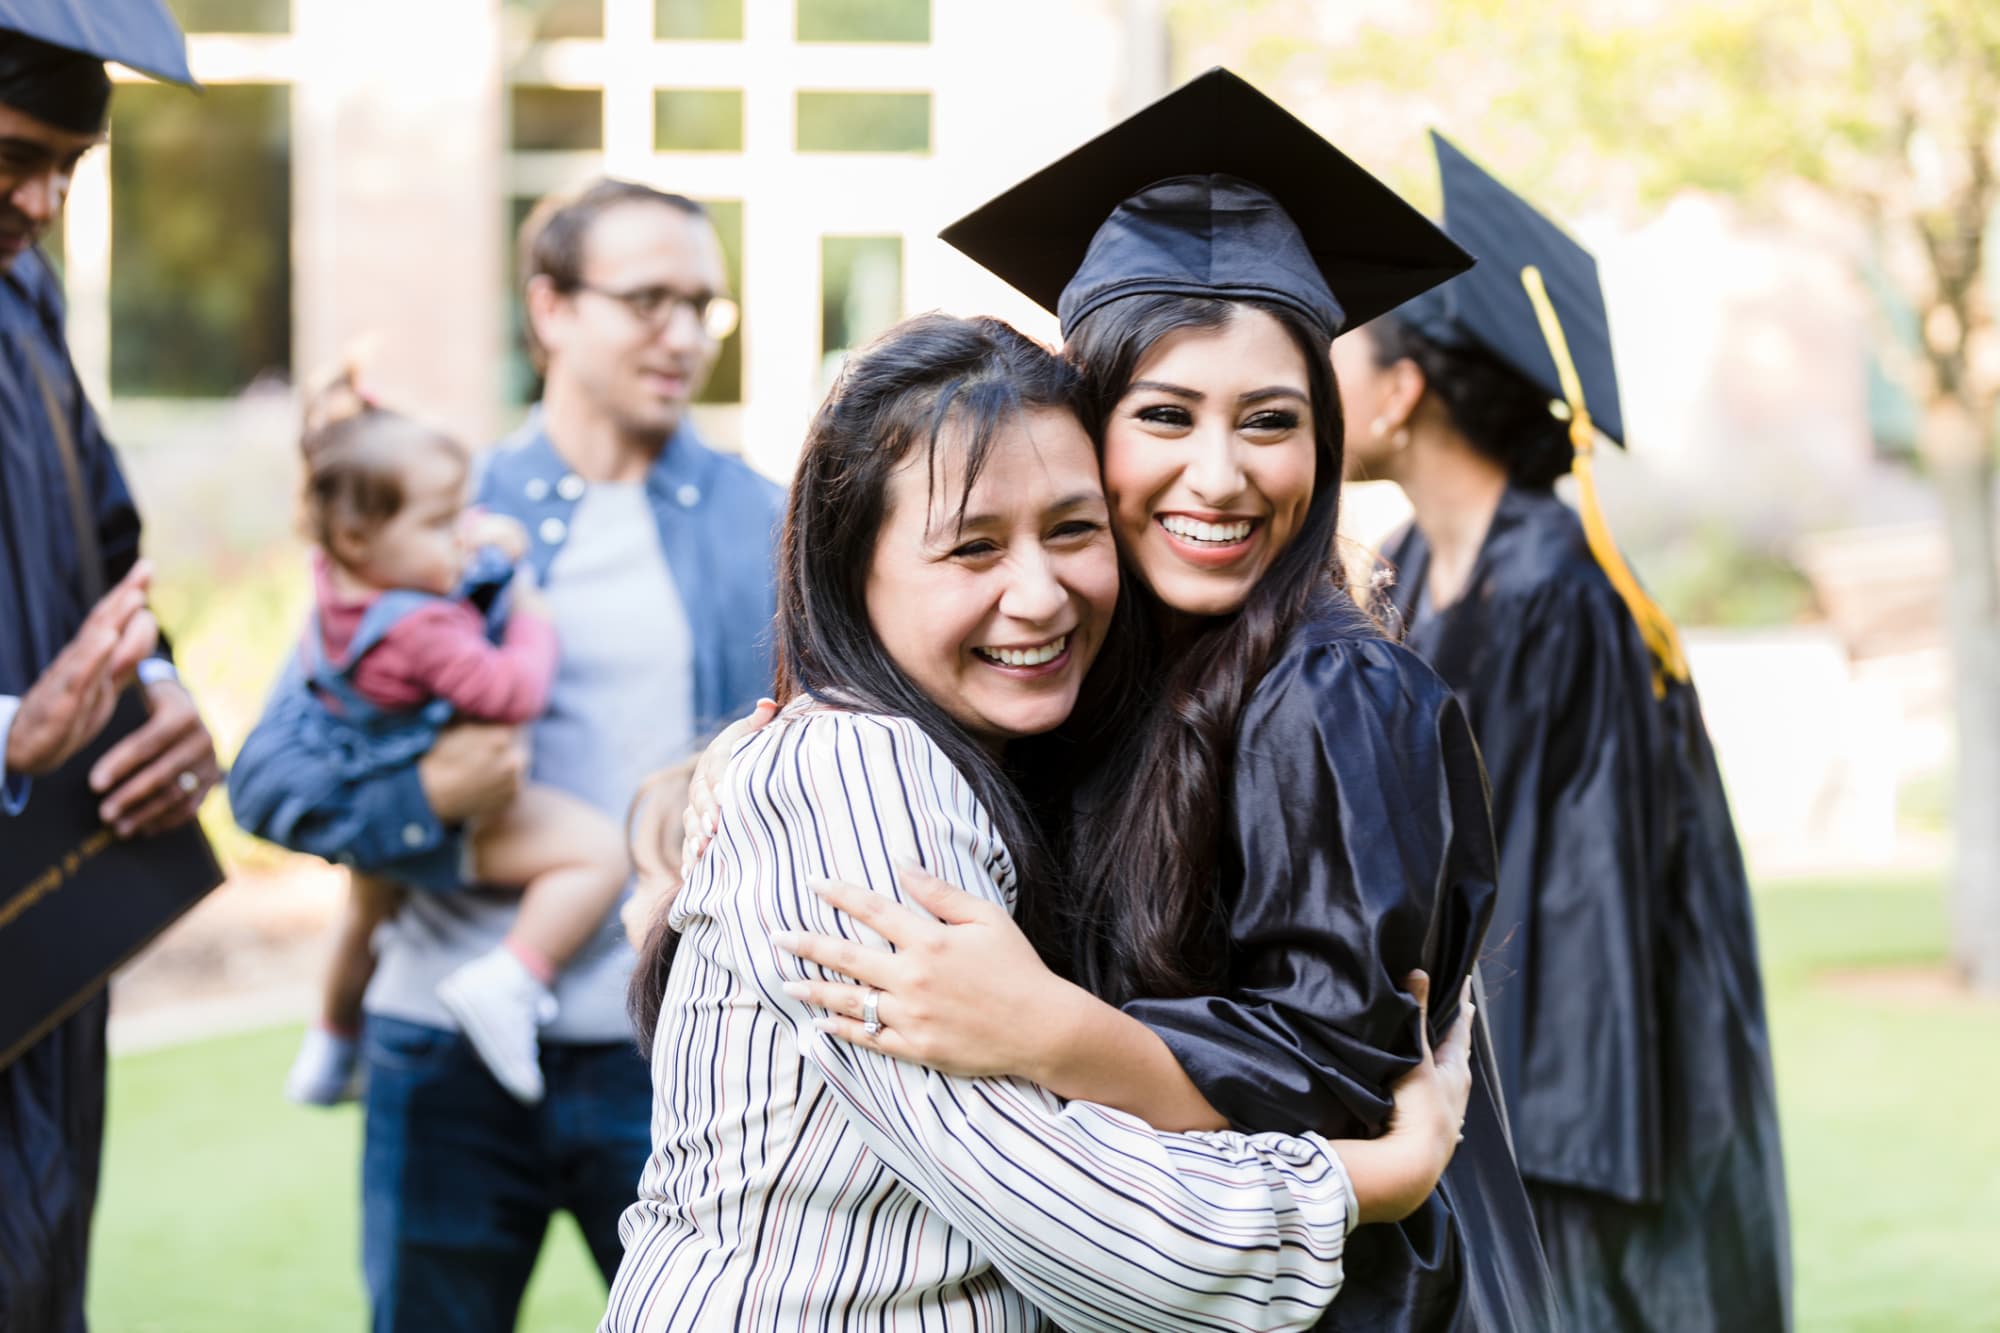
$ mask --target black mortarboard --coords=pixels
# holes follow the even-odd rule
[[[1445,232],[1479,261],[1476,268],[1395,311],[1397,319],[1432,341],[1449,348],[1480,347],[1556,400],[1568,400],[1550,344],[1523,278],[1524,268],[1537,268],[1572,358],[1583,398],[1593,424],[1615,443],[1624,444],[1624,427],[1604,299],[1594,258],[1553,222],[1433,130],[1432,137],[1441,177]]]
[[[1147,292],[1275,301],[1296,309],[1333,333],[1390,309],[1469,267],[1471,260],[1429,220],[1282,107],[1227,70],[1216,68],[1187,83],[943,230],[944,239],[1059,316],[1066,335],[1085,314],[1111,300]]]
[[[182,31],[160,0],[0,0],[0,102],[61,128],[87,134],[103,130],[111,86],[102,63],[111,60],[166,81],[193,86]]]

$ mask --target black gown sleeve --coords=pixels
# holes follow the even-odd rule
[[[1159,1033],[1213,1107],[1245,1130],[1317,1131],[1332,1137],[1372,1137],[1387,1123],[1390,1086],[1419,1059],[1415,1005],[1401,978],[1420,965],[1432,976],[1433,1033],[1446,1030],[1456,1013],[1460,986],[1474,964],[1495,895],[1495,864],[1483,771],[1466,720],[1444,683],[1412,653],[1387,641],[1340,638],[1289,650],[1253,694],[1240,727],[1231,791],[1234,894],[1229,903],[1231,990],[1224,996],[1134,1000],[1124,1008]]]

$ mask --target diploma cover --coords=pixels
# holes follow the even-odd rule
[[[0,1071],[85,1002],[122,964],[222,881],[223,874],[196,821],[156,837],[122,841],[96,816],[102,797],[88,786],[89,769],[112,745],[144,723],[150,714],[140,688],[125,689],[101,733],[56,771],[33,780],[26,809],[14,816],[0,815]],[[46,369],[30,341],[23,344],[47,414],[51,443],[64,472],[78,552],[81,605],[94,606],[105,593],[104,567],[69,421]]]
[[[149,713],[140,689],[125,690],[110,721],[97,738],[56,771],[33,780],[26,809],[14,817],[0,816],[0,1069],[89,999],[115,970],[221,882],[224,875],[196,821],[156,837],[121,840],[97,818],[102,797],[88,786],[89,769],[108,748],[145,721]]]

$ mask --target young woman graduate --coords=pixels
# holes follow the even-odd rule
[[[1054,1320],[1073,1333],[1307,1329],[1341,1288],[1344,1241],[1357,1224],[1403,1217],[1429,1195],[1455,1147],[1471,1084],[1469,1007],[1436,1057],[1395,1085],[1396,1123],[1383,1139],[1342,1143],[1308,1135],[1157,1132],[1130,1116],[1055,1096],[1018,1078],[955,1078],[820,1035],[808,992],[828,974],[780,952],[788,931],[843,929],[834,907],[811,891],[820,876],[847,879],[882,910],[896,910],[896,863],[924,864],[952,877],[995,914],[1039,892],[1045,857],[1005,764],[1017,745],[1067,720],[1114,618],[1120,577],[1093,445],[1077,415],[1075,370],[1001,322],[932,315],[907,320],[850,359],[812,426],[791,491],[779,572],[779,686],[792,702],[736,754],[716,842],[666,917],[679,945],[656,928],[635,974],[634,994],[654,1065],[653,1153],[620,1228],[626,1251],[600,1327],[607,1333],[830,1329],[1040,1333]]]
[[[1465,266],[1465,258],[1397,197],[1250,85],[1219,69],[1202,76],[954,224],[944,237],[1061,316],[1068,356],[1084,370],[1112,519],[1138,615],[1130,644],[1141,669],[1103,691],[1121,706],[1076,720],[1076,746],[1022,766],[1043,791],[1067,790],[1067,888],[1020,908],[1033,950],[1006,917],[922,875],[904,879],[925,917],[839,886],[827,898],[896,948],[884,954],[825,937],[797,941],[796,952],[858,982],[810,988],[836,1036],[954,1073],[1022,1075],[1063,1096],[1111,1104],[1165,1128],[1231,1127],[1365,1137],[1382,1130],[1390,1083],[1418,1059],[1417,1005],[1396,978],[1422,966],[1437,996],[1454,996],[1479,957],[1495,893],[1496,859],[1478,754],[1460,708],[1438,675],[1363,617],[1333,573],[1342,427],[1326,348],[1348,319],[1365,320]],[[1559,1322],[1526,1198],[1513,1162],[1489,1051],[1479,1049],[1462,1145],[1435,1193],[1400,1224],[1360,1228],[1347,1242],[1344,1288],[1320,1328],[1550,1330]]]
[[[1349,475],[1394,479],[1414,503],[1414,524],[1387,548],[1410,643],[1457,689],[1475,728],[1492,782],[1502,873],[1487,968],[1492,1026],[1520,1164],[1572,1328],[1595,1330],[1763,1333],[1790,1327],[1787,1218],[1769,1047],[1745,871],[1696,694],[1672,624],[1641,590],[1606,532],[1590,472],[1596,432],[1622,443],[1624,423],[1594,260],[1541,214],[1438,137],[1447,232],[1480,261],[1473,271],[1337,343],[1334,358],[1347,409]],[[1550,488],[1574,468],[1582,500],[1581,519]]]

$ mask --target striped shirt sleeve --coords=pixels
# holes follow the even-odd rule
[[[1346,1173],[1326,1142],[1311,1136],[1159,1133],[1133,1117],[1091,1103],[1067,1102],[1021,1079],[960,1079],[833,1040],[813,1028],[814,1011],[783,993],[783,982],[822,970],[779,952],[768,937],[779,929],[844,935],[884,949],[886,942],[828,907],[805,887],[810,876],[842,879],[900,899],[895,866],[915,863],[979,896],[1011,906],[1012,870],[1005,849],[963,778],[913,723],[901,720],[818,712],[731,774],[739,805],[741,887],[724,910],[738,961],[765,1003],[792,1024],[799,1044],[868,1146],[908,1188],[988,1254],[997,1271],[1069,1331],[1310,1329],[1340,1289],[1342,1247],[1353,1217]]]

